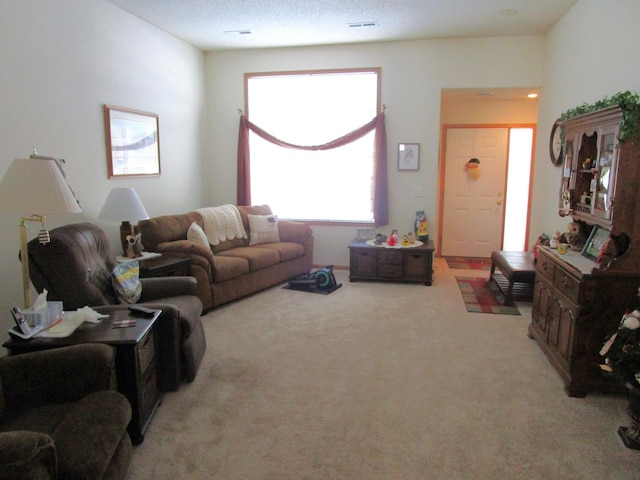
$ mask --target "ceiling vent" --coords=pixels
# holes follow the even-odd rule
[[[235,30],[233,31],[224,31],[223,33],[226,35],[248,35],[252,33],[251,30]]]
[[[361,22],[349,23],[347,24],[349,28],[371,27],[376,27],[378,26],[378,22],[374,21],[370,21],[366,22]]]

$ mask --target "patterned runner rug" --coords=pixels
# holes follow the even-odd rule
[[[491,261],[489,258],[480,258],[458,257],[445,257],[446,262],[450,269],[466,269],[483,270],[490,271]]]
[[[506,306],[501,304],[502,295],[497,285],[493,282],[487,282],[488,278],[476,277],[463,277],[455,276],[468,312],[477,313],[488,313],[514,315],[521,315],[516,306]]]

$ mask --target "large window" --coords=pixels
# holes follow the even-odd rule
[[[353,142],[336,148],[317,151],[294,149],[275,145],[253,132],[249,133],[250,167],[250,192],[252,204],[268,204],[280,217],[314,221],[373,222],[373,207],[375,168],[375,130]],[[379,69],[296,72],[272,74],[249,74],[245,75],[246,87],[247,117],[249,121],[283,142],[304,146],[320,146],[344,136],[373,120],[379,111],[379,95],[380,73]]]

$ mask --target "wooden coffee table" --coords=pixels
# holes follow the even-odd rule
[[[356,239],[349,244],[350,254],[350,274],[349,278],[351,282],[365,280],[404,282],[422,282],[428,286],[432,285],[433,279],[433,254],[435,249],[432,241],[427,241],[418,246],[397,248],[387,248],[383,246],[370,245],[366,240]]]

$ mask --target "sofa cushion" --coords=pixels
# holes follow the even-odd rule
[[[227,256],[223,253],[216,257],[216,266],[214,274],[214,282],[221,282],[244,275],[250,271],[249,263],[247,259],[238,257]]]
[[[278,251],[280,258],[281,262],[287,261],[296,258],[304,256],[305,252],[304,247],[302,244],[290,242],[279,242],[277,243],[272,243],[261,245],[260,248],[271,249]]]
[[[190,226],[187,232],[187,239],[194,242],[210,248],[210,244],[204,231],[202,227],[201,227],[194,221]]]
[[[255,271],[280,263],[280,256],[277,250],[252,246],[233,249],[222,253],[221,256],[240,258],[244,259],[248,262],[250,271]]]
[[[255,215],[249,214],[248,216],[250,235],[250,245],[255,245],[279,242],[278,223],[278,219],[277,215]]]
[[[239,206],[237,207],[239,211],[244,225],[245,231],[249,230],[249,224],[248,215],[269,215],[273,214],[273,213],[268,205],[261,205],[259,206]]]

